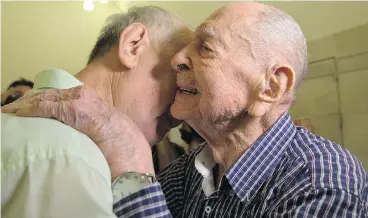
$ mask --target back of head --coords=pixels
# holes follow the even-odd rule
[[[89,57],[88,63],[89,63],[96,58],[102,56],[111,48],[118,45],[120,34],[126,27],[134,23],[141,23],[145,25],[148,29],[150,35],[150,39],[153,41],[154,45],[160,44],[164,40],[168,42],[171,40],[166,37],[173,35],[172,34],[180,24],[184,25],[184,22],[174,15],[168,11],[158,7],[150,6],[144,6],[142,7],[133,7],[129,9],[127,13],[120,13],[110,16],[107,20],[105,25],[102,29],[95,45]]]
[[[7,90],[8,90],[13,87],[20,86],[20,85],[27,86],[31,88],[33,88],[34,84],[32,81],[27,80],[23,78],[19,78],[21,79],[15,81],[10,84]]]
[[[23,78],[19,78],[21,79],[15,81],[10,84],[6,91],[2,92],[1,95],[1,106],[11,103],[22,97],[27,91],[33,88],[34,84],[32,81],[29,81]]]

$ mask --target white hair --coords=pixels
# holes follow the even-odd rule
[[[299,25],[293,18],[283,11],[277,8],[270,6],[268,6],[258,14],[256,22],[256,36],[259,41],[258,46],[267,46],[259,50],[263,52],[270,51],[267,55],[264,53],[260,55],[265,59],[266,63],[275,60],[285,62],[290,65],[294,69],[296,76],[295,87],[298,87],[307,72],[308,64],[308,58],[306,40],[302,31]]]
[[[158,7],[150,6],[145,6],[141,7],[133,7],[129,9],[127,13],[121,13],[115,14],[109,17],[101,31],[96,43],[89,57],[88,63],[89,63],[96,58],[102,56],[111,48],[117,45],[119,41],[120,35],[123,30],[130,25],[134,23],[141,23],[148,27],[149,34],[151,39],[152,39],[157,43],[161,38],[163,41],[165,33],[167,36],[176,30],[176,25],[180,19],[168,11],[164,9]]]

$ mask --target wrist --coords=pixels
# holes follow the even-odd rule
[[[118,202],[123,198],[147,188],[156,182],[154,175],[148,174],[146,173],[128,172],[121,175],[114,180],[112,184],[112,190],[114,202],[114,204]]]
[[[111,181],[113,182],[119,177],[125,174],[135,172],[133,173],[146,174],[150,175],[155,176],[155,171],[154,173],[153,164],[152,166],[142,167],[133,167],[117,169],[112,169],[111,172]]]
[[[132,145],[135,149],[126,149],[124,152],[119,149],[112,150],[108,157],[106,157],[111,173],[111,177],[113,181],[116,178],[125,173],[132,172],[143,173],[147,173],[155,175],[154,167],[153,164],[151,147],[147,143],[147,146],[142,146],[142,144],[137,144],[137,146]],[[116,146],[121,147],[121,144]],[[127,151],[130,150],[131,152]]]

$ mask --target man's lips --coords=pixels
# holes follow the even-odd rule
[[[177,84],[177,88],[179,92],[186,94],[190,94],[195,95],[200,94],[200,92],[197,88],[188,86],[178,85]]]

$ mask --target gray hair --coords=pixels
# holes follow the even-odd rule
[[[300,84],[307,72],[308,64],[308,57],[306,40],[302,31],[299,25],[293,18],[283,11],[272,6],[266,6],[258,15],[256,23],[257,28],[256,33],[258,39],[261,39],[260,45],[267,46],[267,49],[260,49],[260,51],[272,51],[268,54],[261,54],[261,56],[265,55],[264,58],[267,58],[266,62],[271,60],[280,59],[276,61],[286,61],[295,71],[295,88],[297,88]]]
[[[153,38],[154,42],[159,43],[158,41],[165,38],[163,34],[169,35],[171,33],[176,30],[176,25],[180,19],[168,11],[158,7],[150,6],[145,6],[141,7],[133,7],[129,9],[127,13],[121,13],[115,14],[109,17],[101,31],[96,43],[90,55],[88,60],[88,64],[98,57],[102,56],[111,48],[118,45],[121,32],[130,25],[134,23],[141,23],[147,26],[151,39]]]

